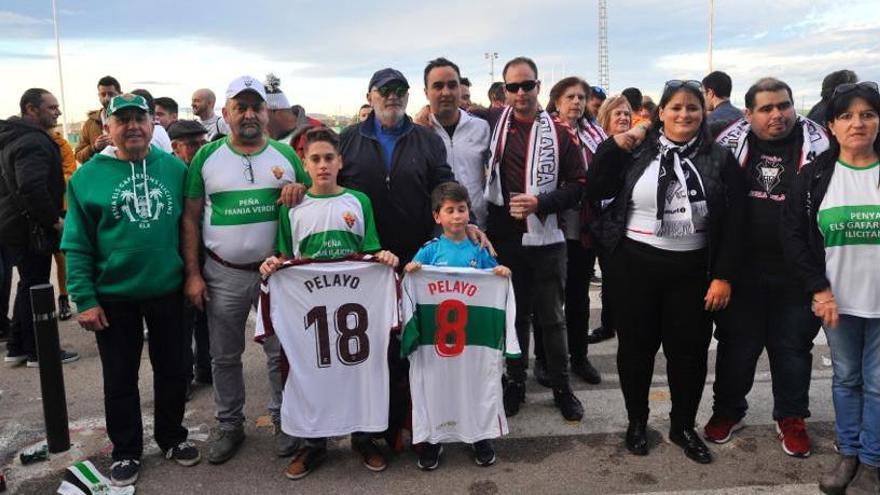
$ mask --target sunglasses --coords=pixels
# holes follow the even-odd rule
[[[664,91],[670,89],[674,90],[685,86],[702,92],[703,87],[700,81],[694,80],[680,80],[674,79],[666,82],[664,86]]]
[[[255,182],[253,167],[250,155],[242,155],[242,158],[245,178],[249,183],[254,184]]]
[[[390,94],[394,93],[396,96],[401,97],[405,96],[408,92],[409,87],[401,85],[388,85],[377,88],[376,91],[384,98],[388,97]]]
[[[871,81],[865,81],[857,83],[846,83],[838,85],[833,92],[832,97],[833,99],[839,95],[847,93],[855,90],[859,88],[865,88],[872,91],[876,93],[880,93],[878,90],[878,83]]]
[[[538,82],[535,80],[529,80],[518,83],[506,83],[504,86],[507,92],[512,93],[518,93],[520,89],[526,92],[532,91],[537,86]]]

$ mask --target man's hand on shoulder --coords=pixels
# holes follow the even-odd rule
[[[307,188],[302,183],[291,183],[283,186],[277,203],[291,208],[301,203],[305,195]]]

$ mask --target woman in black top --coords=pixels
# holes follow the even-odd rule
[[[646,126],[638,126],[600,144],[587,175],[588,196],[593,200],[613,200],[595,225],[597,240],[610,259],[612,297],[615,307],[627,309],[615,312],[619,342],[617,364],[629,421],[625,445],[635,456],[648,454],[646,428],[649,413],[648,400],[656,352],[663,344],[672,403],[669,439],[684,449],[686,456],[699,463],[710,463],[713,456],[694,430],[695,418],[705,383],[708,348],[712,333],[711,313],[727,306],[731,289],[728,280],[736,268],[746,188],[742,172],[731,154],[711,141],[705,120],[705,104],[699,81],[667,81],[651,131],[646,134]]]

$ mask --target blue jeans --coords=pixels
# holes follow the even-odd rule
[[[837,435],[840,453],[849,456],[858,456],[861,463],[880,468],[880,318],[864,318],[841,314],[838,328],[825,330],[831,350],[833,369],[832,394],[835,410]]]

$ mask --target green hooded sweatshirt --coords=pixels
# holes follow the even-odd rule
[[[134,162],[120,160],[104,154],[96,154],[70,177],[67,192],[68,206],[61,246],[67,257],[68,290],[80,312],[99,305],[98,299],[117,300],[138,300],[157,297],[179,290],[183,281],[183,263],[179,250],[179,223],[183,208],[183,188],[187,167],[179,159],[152,146],[146,160]]]

